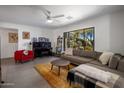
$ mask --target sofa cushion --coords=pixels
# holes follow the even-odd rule
[[[124,58],[123,56],[119,62],[117,69],[119,71],[123,71],[124,73]]]
[[[106,71],[110,71],[108,72],[114,73],[123,77],[124,77],[124,72],[113,69],[107,67],[109,66],[101,66],[93,64],[90,62],[91,63],[86,63],[89,65],[100,69]]]
[[[107,65],[103,65],[102,63],[97,60],[94,60],[89,63],[91,64],[98,65],[99,66],[103,66],[107,67]]]
[[[73,49],[73,55],[75,56],[79,56],[84,57],[93,58],[97,60],[98,60],[100,56],[102,53],[103,52],[91,51],[86,51],[79,49]]]
[[[70,61],[72,63],[77,65],[87,63],[93,61],[95,59],[83,57],[76,56],[64,55],[61,57],[63,58]]]
[[[83,57],[91,58],[95,58],[96,52],[94,51],[88,51],[80,50],[80,56]]]
[[[109,62],[108,67],[114,69],[116,69],[119,61],[121,57],[120,55],[116,55],[116,54],[112,56]]]
[[[73,55],[76,56],[80,56],[80,49],[75,49],[74,47],[73,51]]]
[[[67,48],[64,53],[67,55],[73,55],[73,48]]]
[[[107,65],[109,61],[109,60],[113,55],[113,53],[109,52],[103,52],[101,56],[99,58],[100,62],[104,65]]]

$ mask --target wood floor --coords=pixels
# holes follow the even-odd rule
[[[67,80],[67,75],[69,70],[65,67],[61,67],[59,76],[58,73],[58,67],[54,66],[52,70],[51,69],[51,64],[49,63],[47,64],[37,64],[35,67],[35,68],[39,73],[40,75],[44,77],[45,81],[46,79],[50,85],[54,88],[67,88],[80,87],[78,88],[82,87],[76,84],[72,84],[71,87],[69,83]],[[74,65],[70,65],[70,68],[76,67]]]

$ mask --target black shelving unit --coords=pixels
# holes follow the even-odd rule
[[[51,42],[33,42],[33,49],[35,57],[40,57],[45,56],[48,55],[46,56],[52,55],[52,51]]]

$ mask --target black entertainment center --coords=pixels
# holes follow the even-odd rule
[[[52,55],[52,51],[51,42],[33,42],[33,48],[35,58],[36,57],[40,57],[48,55],[46,56],[48,56]]]

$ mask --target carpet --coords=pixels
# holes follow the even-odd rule
[[[77,87],[81,87],[78,85],[71,85],[70,87],[69,83],[69,81],[68,83],[66,79],[68,72],[68,70],[67,69],[63,67],[64,68],[61,68],[59,77],[58,75],[58,67],[54,66],[52,70],[51,69],[51,64],[50,63],[48,64],[39,64],[35,65],[35,69],[39,72],[39,74],[43,76],[45,80],[47,80],[48,83],[54,88],[68,88]],[[70,68],[73,68],[75,66],[70,65]]]

